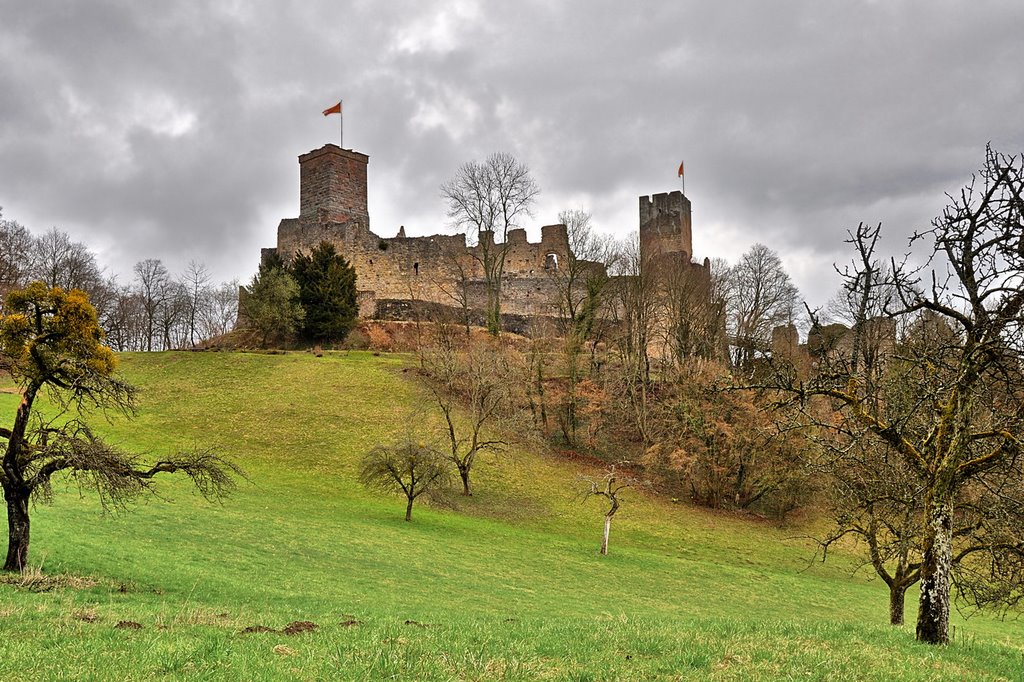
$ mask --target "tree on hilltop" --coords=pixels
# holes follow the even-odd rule
[[[261,336],[261,346],[266,346],[272,340],[281,339],[296,332],[305,316],[304,311],[299,301],[299,287],[292,275],[286,270],[279,256],[274,252],[270,252],[262,261],[258,271],[249,285],[243,290],[239,303],[240,316],[244,325]]]
[[[289,268],[299,288],[299,301],[305,313],[300,332],[308,342],[340,342],[346,337],[355,323],[358,313],[355,268],[342,256],[337,254],[334,246],[325,240],[308,254],[298,253]]]
[[[734,366],[749,372],[758,350],[770,346],[772,329],[793,322],[799,294],[786,271],[778,254],[762,244],[754,244],[729,271],[726,276],[728,294],[726,298],[727,329],[733,337],[734,349]]]
[[[0,296],[4,296],[11,290],[25,285],[32,265],[30,258],[34,243],[34,239],[29,231],[16,221],[4,219],[0,210]]]
[[[482,269],[487,293],[486,312],[487,329],[494,335],[499,335],[501,326],[501,300],[505,266],[509,249],[508,234],[511,229],[516,228],[521,217],[530,215],[533,203],[540,191],[527,166],[509,153],[493,153],[482,162],[472,161],[461,166],[453,177],[441,185],[441,194],[448,204],[448,215],[456,225],[477,241],[474,256]]]
[[[6,439],[0,474],[8,515],[8,550],[3,570],[22,571],[28,566],[30,535],[30,503],[34,500],[52,500],[51,483],[55,475],[64,474],[76,480],[82,489],[93,489],[104,506],[119,506],[151,489],[152,479],[159,474],[181,472],[190,478],[204,497],[217,499],[235,485],[233,477],[245,475],[237,466],[208,451],[182,452],[145,465],[140,456],[115,448],[98,437],[83,419],[92,408],[133,415],[135,389],[115,374],[117,362],[114,353],[103,344],[103,334],[87,295],[79,290],[65,291],[36,281],[24,289],[9,293],[0,322],[0,368],[9,373],[20,389],[22,395],[11,428],[0,428],[0,436]],[[44,393],[57,410],[47,415],[35,409],[37,399]]]

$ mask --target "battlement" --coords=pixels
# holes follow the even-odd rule
[[[300,169],[300,216],[279,221],[276,252],[287,261],[299,253],[308,252],[324,241],[331,243],[356,269],[362,316],[373,314],[374,301],[407,301],[479,309],[488,306],[485,264],[498,253],[502,259],[502,310],[520,316],[554,316],[560,313],[556,302],[560,278],[552,276],[574,260],[566,224],[542,225],[540,241],[531,243],[525,228],[510,229],[503,239],[488,229],[476,234],[437,234],[426,236],[408,236],[403,225],[390,237],[381,237],[370,229],[367,201],[368,155],[329,144],[298,157]],[[691,263],[690,201],[678,191],[640,197],[640,233],[642,254],[651,259],[656,270],[679,264],[710,274],[709,264]],[[604,265],[594,262],[587,266],[603,270]],[[473,245],[467,244],[467,236],[476,238]]]

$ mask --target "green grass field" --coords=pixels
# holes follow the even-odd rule
[[[598,503],[579,504],[575,479],[589,470],[550,454],[523,450],[485,458],[476,466],[474,498],[449,495],[415,507],[413,524],[403,522],[404,499],[367,492],[356,482],[357,458],[374,444],[431,427],[417,407],[425,403],[401,356],[288,354],[164,353],[123,357],[122,373],[142,389],[138,418],[102,426],[111,441],[149,453],[208,445],[244,466],[251,479],[220,505],[199,499],[184,482],[165,478],[158,497],[142,500],[125,513],[104,515],[93,497],[71,485],[57,491],[55,504],[34,509],[32,561],[48,575],[74,575],[64,587],[0,585],[0,680],[271,680],[1024,680],[1024,622],[956,618],[955,643],[938,649],[913,642],[915,595],[908,594],[908,627],[887,626],[887,590],[864,574],[851,575],[853,556],[816,564],[805,520],[782,527],[752,519],[714,513],[634,493],[628,496],[612,530],[611,555],[597,556],[602,518]],[[250,625],[279,630],[292,621],[313,621],[317,630],[293,635],[278,632],[242,633]],[[0,393],[0,414],[12,416],[18,396]],[[141,629],[115,628],[120,621],[139,622]]]

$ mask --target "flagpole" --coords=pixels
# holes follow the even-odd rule
[[[339,127],[340,125],[339,134],[339,145],[343,150],[343,100],[339,98]]]

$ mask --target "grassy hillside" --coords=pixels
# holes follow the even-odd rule
[[[477,466],[475,497],[448,496],[416,507],[413,524],[403,522],[403,499],[367,492],[356,483],[357,458],[374,444],[429,427],[418,388],[403,371],[404,359],[363,354],[283,355],[166,353],[123,357],[123,373],[142,388],[140,416],[130,423],[119,419],[101,429],[113,442],[152,453],[208,445],[244,466],[251,479],[220,506],[195,496],[183,482],[165,478],[160,499],[143,500],[128,512],[105,516],[93,498],[71,486],[57,492],[55,505],[35,508],[31,559],[48,573],[88,578],[47,592],[0,584],[0,679],[241,679],[870,680],[1014,680],[1024,678],[1024,624],[979,618],[956,622],[956,644],[941,649],[914,644],[912,630],[886,626],[887,591],[864,575],[850,577],[851,558],[815,564],[802,526],[779,527],[631,494],[616,520],[609,557],[597,556],[602,513],[597,503],[580,504],[574,482],[585,469],[543,453],[522,451],[484,458]],[[293,621],[314,621],[320,628],[303,634],[241,632],[252,625],[278,629]],[[0,415],[13,414],[17,396],[0,394]],[[115,629],[120,620],[140,623],[143,629]]]

